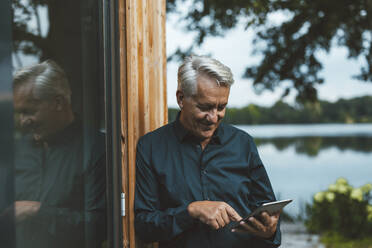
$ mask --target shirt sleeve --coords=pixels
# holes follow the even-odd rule
[[[136,163],[136,183],[134,208],[135,214],[135,227],[136,233],[140,239],[146,242],[153,242],[165,240],[169,240],[180,234],[191,227],[195,222],[193,218],[188,214],[187,207],[189,205],[183,205],[173,208],[161,209],[158,180],[150,162],[150,149],[145,149],[140,140],[137,146]]]
[[[249,172],[253,187],[252,188],[252,195],[251,195],[254,208],[258,207],[264,203],[274,201],[276,200],[269,178],[262,162],[259,156],[257,149],[253,143],[254,148],[252,154],[251,152],[252,157]],[[277,229],[275,233],[271,239],[264,239],[256,237],[256,241],[260,246],[258,247],[278,247],[281,243],[280,221],[278,222]]]

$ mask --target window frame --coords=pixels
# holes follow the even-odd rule
[[[108,237],[108,247],[122,247],[123,241],[123,232],[121,210],[121,195],[122,191],[121,186],[121,165],[122,158],[121,149],[121,114],[120,101],[121,97],[120,90],[120,64],[119,53],[120,49],[119,45],[118,22],[118,0],[102,0],[102,14],[103,50],[103,58],[105,94],[105,112],[106,134],[106,161],[108,166],[106,168],[107,203]]]

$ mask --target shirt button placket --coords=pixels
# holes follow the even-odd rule
[[[204,165],[203,160],[204,155],[204,151],[201,151],[200,160],[200,171],[201,175],[200,175],[202,187],[202,191],[203,199],[206,200],[210,200],[210,199],[207,192],[207,183],[206,185],[207,177],[206,179],[207,172],[206,165]],[[201,146],[200,145],[199,149],[200,147],[200,151],[201,150]]]
[[[204,188],[204,194],[206,198],[206,200],[208,200],[209,202],[210,199],[208,195],[207,188],[206,180],[208,179],[206,177],[207,173],[207,169],[204,168],[203,170],[204,180],[204,185],[205,183]]]

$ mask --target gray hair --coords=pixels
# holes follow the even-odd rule
[[[186,57],[183,63],[178,70],[178,90],[182,90],[186,96],[191,96],[196,94],[197,88],[196,84],[198,75],[206,75],[211,78],[216,80],[216,84],[230,87],[234,82],[233,76],[230,68],[226,66],[217,60],[207,57],[193,55],[189,57]]]
[[[52,60],[46,60],[44,62],[30,66],[22,68],[16,71],[13,80],[13,85],[14,89],[25,84],[33,83],[34,86],[33,91],[34,96],[43,99],[49,99],[56,96],[62,96],[70,105],[71,101],[71,91],[66,74],[63,70],[57,63]]]

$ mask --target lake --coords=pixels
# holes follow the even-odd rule
[[[277,198],[282,199],[294,199],[294,202],[286,207],[286,211],[293,216],[302,215],[305,203],[310,202],[314,194],[319,191],[327,189],[330,184],[335,182],[337,178],[342,177],[346,178],[351,186],[358,187],[367,183],[372,183],[372,124],[308,124],[304,125],[240,125],[236,126],[253,136],[257,145],[259,153],[268,173]]]

